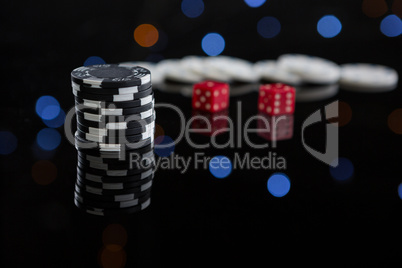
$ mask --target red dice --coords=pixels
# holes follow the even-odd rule
[[[293,114],[295,109],[295,90],[293,87],[279,83],[272,84],[260,85],[259,91],[258,110],[269,115]]]
[[[224,133],[228,131],[228,109],[213,113],[209,112],[193,110],[192,117],[193,115],[193,120],[191,125],[192,127],[192,132],[197,133],[208,136],[217,135]]]
[[[270,116],[264,113],[260,113],[257,122],[257,134],[261,137],[267,140],[271,141],[275,141],[291,139],[293,135],[293,130],[294,118],[291,114],[276,116]]]
[[[229,85],[225,83],[213,81],[204,81],[199,83],[198,83],[193,86],[193,94],[192,103],[193,109],[205,111],[210,112],[215,112],[223,110],[229,107]]]

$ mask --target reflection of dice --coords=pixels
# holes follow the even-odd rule
[[[259,113],[259,116],[257,122],[257,128],[258,126],[257,134],[261,137],[268,140],[272,141],[277,140],[284,140],[291,139],[293,135],[293,123],[294,119],[293,115],[289,115],[271,116],[263,113]]]
[[[193,109],[201,110],[211,112],[215,112],[223,110],[227,108],[229,104],[229,85],[225,83],[218,82],[212,81],[205,81],[198,83],[193,86],[193,96],[192,103]]]
[[[213,113],[209,112],[193,110],[192,115],[194,119],[192,122],[192,132],[209,136],[216,135],[223,133],[228,131],[228,109]]]
[[[293,114],[295,107],[295,90],[293,87],[279,83],[273,84],[261,85],[259,91],[258,110],[265,113],[270,115]]]

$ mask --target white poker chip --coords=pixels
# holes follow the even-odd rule
[[[271,81],[274,82],[278,82],[295,86],[300,84],[302,83],[302,79],[297,75],[290,72],[285,69],[279,67],[279,66],[275,60],[261,60],[263,61],[256,62],[254,65],[254,72],[256,72],[259,77],[265,80]]]
[[[340,77],[340,70],[339,66],[335,63],[331,61],[321,58],[312,56],[297,54],[286,54],[278,57],[278,64],[280,68],[297,75],[301,78],[303,82],[307,83],[318,84],[332,84],[338,82]]]
[[[340,84],[342,89],[354,91],[365,92],[384,92],[389,91],[395,89],[398,83],[398,75],[397,71],[389,67],[384,66],[380,65],[361,63],[356,63],[352,64],[345,64],[341,66],[341,75]]]
[[[190,69],[183,65],[182,66],[181,61],[179,65],[178,63],[174,68],[170,68],[166,69],[165,74],[165,79],[169,79],[169,80],[181,83],[188,83],[190,84],[197,83],[203,80],[203,76],[200,75],[194,72]]]
[[[260,77],[253,69],[253,64],[245,60],[238,58],[226,56],[218,56],[214,57],[209,57],[206,61],[207,68],[215,68],[226,74],[230,79],[228,80],[250,83],[258,81]]]
[[[328,99],[336,95],[339,91],[339,85],[337,84],[331,84],[333,85],[319,86],[304,86],[296,87],[296,102],[305,102],[320,101]]]
[[[205,57],[199,56],[187,56],[181,59],[181,66],[189,71],[190,71],[201,76],[203,76],[205,71],[204,64]]]
[[[165,80],[166,76],[166,74],[170,69],[174,69],[181,64],[179,59],[166,59],[157,63],[156,66],[155,71],[158,75],[158,84],[162,84]],[[154,77],[152,77],[152,81],[154,81]]]
[[[226,71],[227,67],[225,63],[221,58],[217,56],[218,57],[208,57],[204,59],[203,64],[204,69],[203,73],[204,79],[208,80],[212,80],[226,82],[231,82],[232,80],[232,76]]]

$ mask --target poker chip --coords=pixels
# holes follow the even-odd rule
[[[97,95],[88,93],[81,91],[77,91],[73,88],[73,94],[77,97],[84,99],[91,100],[99,101],[116,102],[124,102],[128,101],[137,100],[148,96],[152,94],[152,87],[151,87],[147,89],[146,90],[131,94],[125,94],[109,95],[103,94],[105,95]]]
[[[97,215],[102,216],[114,216],[124,214],[130,214],[135,213],[141,211],[145,209],[149,206],[151,202],[151,198],[149,198],[145,201],[138,205],[127,208],[111,209],[107,209],[96,207],[92,207],[84,204],[80,202],[76,199],[74,197],[74,202],[77,207],[80,208],[89,214]]]
[[[353,91],[364,92],[370,93],[371,92],[384,92],[392,90],[397,87],[399,77],[397,72],[392,68],[380,65],[361,63],[356,63],[352,64],[345,64],[341,66],[341,72],[340,85],[342,89]]]
[[[77,122],[82,125],[89,127],[98,128],[104,128],[113,130],[120,129],[131,129],[135,128],[135,129],[143,127],[146,125],[150,124],[155,121],[155,110],[154,114],[146,118],[141,118],[141,115],[134,114],[134,115],[127,116],[121,117],[123,116],[108,116],[107,119],[99,121],[88,120],[79,113],[76,114]]]
[[[154,169],[151,168],[143,171],[137,174],[132,175],[128,176],[112,176],[98,175],[90,173],[88,170],[77,167],[77,174],[82,178],[84,178],[89,181],[92,181],[100,183],[109,183],[126,182],[130,182],[142,180],[149,177],[150,175],[154,174]]]
[[[255,72],[259,75],[262,80],[265,80],[269,82],[278,82],[294,86],[299,85],[302,83],[302,79],[297,75],[290,72],[285,69],[278,66],[277,62],[273,60],[264,60],[262,61],[256,62],[253,67]]]
[[[149,206],[152,186],[155,170],[154,139],[156,114],[154,108],[155,103],[151,79],[151,73],[148,69],[129,63],[124,64],[108,64],[79,67],[71,72],[72,90],[75,100],[77,127],[75,134],[75,146],[78,152],[77,159],[77,175],[74,194],[74,202],[77,207],[91,214],[104,216],[138,212]]]
[[[111,104],[107,107],[103,108],[90,107],[83,105],[82,105],[76,101],[75,103],[75,107],[77,111],[103,115],[128,115],[140,113],[148,110],[154,108],[154,101],[152,100],[151,102],[142,106],[129,108],[116,108],[115,105]]]
[[[145,195],[149,193],[150,193],[150,188],[141,192],[132,193],[124,194],[111,195],[107,195],[100,193],[94,193],[88,192],[84,189],[81,188],[76,185],[75,188],[75,192],[79,194],[82,197],[93,200],[107,201],[112,202],[116,202],[127,201],[140,198]]]
[[[74,198],[79,202],[85,204],[89,206],[98,207],[102,207],[106,209],[127,208],[131,207],[136,206],[149,199],[150,198],[150,194],[148,194],[140,198],[126,201],[116,201],[112,202],[108,201],[102,201],[98,200],[96,201],[82,197],[77,193],[75,193]]]
[[[318,86],[304,86],[296,87],[296,101],[299,102],[304,102],[319,101],[328,99],[334,96],[338,93],[339,89],[339,85],[337,84],[332,84],[334,85]]]
[[[147,124],[137,128],[125,129],[113,129],[101,128],[87,127],[77,123],[77,130],[78,130],[82,132],[99,136],[110,136],[123,135],[127,135],[127,136],[139,134],[141,133],[150,131],[150,130],[155,128],[155,123],[154,121],[149,124]]]
[[[140,92],[148,89],[152,86],[151,83],[148,83],[140,86],[136,86],[119,88],[107,88],[93,87],[89,87],[72,82],[72,89],[78,92],[84,92],[89,94],[102,95],[113,95],[128,94],[132,94]]]
[[[90,87],[109,88],[115,88],[136,86],[140,86],[151,82],[151,75],[149,70],[139,66],[129,66],[114,64],[103,64],[99,65],[83,66],[72,71],[71,74],[72,82],[82,85],[86,85]]]
[[[154,114],[154,110],[152,107],[151,109],[143,111],[144,112],[130,114],[122,115],[112,115],[96,114],[88,112],[86,112],[76,111],[76,115],[81,117],[85,120],[102,123],[117,122],[129,122],[130,118],[137,119],[145,119],[153,116]]]
[[[312,56],[297,54],[284,54],[278,58],[278,67],[281,69],[296,75],[300,77],[300,78],[303,83],[320,84],[330,84],[337,83],[340,78],[340,67],[335,63],[331,61],[321,58]]]
[[[139,188],[144,190],[148,189],[147,187],[152,184],[153,174],[148,177],[142,180],[130,182],[122,182],[102,183],[90,181],[84,180],[86,179],[79,177],[81,176],[77,176],[77,182],[83,185],[93,186],[94,187],[106,190],[123,190],[133,188]],[[148,185],[147,186],[146,188],[142,188],[140,187],[144,185]]]
[[[153,176],[150,176],[145,179],[141,180],[133,181],[129,181],[125,180],[120,182],[119,181],[107,182],[101,182],[103,183],[96,182],[92,182],[87,180],[85,181],[78,176],[76,181],[76,185],[79,186],[84,190],[93,193],[101,194],[102,193],[110,195],[114,195],[132,193],[138,193],[150,189],[153,180]],[[126,175],[121,177],[127,177]],[[126,186],[129,185],[130,187]]]

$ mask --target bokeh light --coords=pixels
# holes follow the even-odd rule
[[[45,120],[51,120],[55,118],[59,115],[60,109],[60,104],[54,97],[46,95],[42,96],[37,100],[36,105],[36,112],[40,118],[44,119]]]
[[[204,4],[202,0],[182,0],[181,7],[181,9],[184,14],[185,15],[190,18],[194,18],[198,17],[203,13],[204,9]]]
[[[56,118],[49,120],[42,119],[43,123],[48,127],[53,128],[58,128],[62,126],[64,124],[66,115],[64,111],[61,108],[59,114]]]
[[[99,253],[100,259],[100,263],[101,267],[106,268],[121,268],[125,267],[127,256],[125,250],[116,251],[112,251],[105,247],[103,249],[102,247],[100,254]]]
[[[401,18],[402,16],[402,0],[394,0],[392,4],[391,11],[392,9],[392,13],[393,13]]]
[[[87,58],[84,63],[84,66],[87,66],[100,64],[104,64],[106,63],[101,57],[95,56],[91,56]]]
[[[164,130],[159,124],[155,124],[154,141],[155,139],[154,144],[159,144],[156,141],[158,137],[163,136],[164,136]],[[158,142],[160,142],[164,139],[158,139]]]
[[[353,164],[350,160],[346,158],[340,157],[338,160],[338,166],[334,167],[331,164],[330,169],[330,173],[333,178],[338,181],[345,181],[351,178],[354,173],[354,168]]]
[[[388,117],[388,126],[391,130],[392,131],[397,134],[402,134],[402,109],[395,109]]]
[[[34,181],[38,184],[43,185],[47,185],[53,182],[57,177],[57,167],[51,162],[47,160],[40,160],[35,163],[32,167],[31,174]]]
[[[222,53],[225,47],[225,41],[223,37],[220,34],[216,33],[210,33],[206,35],[205,35],[201,43],[203,51],[208,55],[211,56],[216,56]]]
[[[267,184],[267,188],[268,190],[273,196],[278,197],[282,197],[288,194],[288,193],[290,189],[290,180],[286,174],[280,173],[275,173],[268,179]]]
[[[329,119],[327,120],[331,123],[335,123],[339,126],[344,126],[348,124],[351,121],[352,117],[352,110],[349,104],[345,102],[339,100],[337,110],[338,108],[338,117]],[[330,114],[334,114],[335,110],[334,112],[328,111]]]
[[[385,0],[363,0],[362,5],[362,10],[365,15],[371,18],[375,18],[379,17],[383,15],[387,12],[388,8],[387,4]]]
[[[400,183],[398,187],[398,194],[400,199],[402,199],[402,183]]]
[[[210,160],[209,165],[209,170],[214,177],[221,179],[226,178],[232,171],[233,166],[229,158],[228,158],[224,156],[215,156]]]
[[[245,3],[249,6],[253,8],[259,7],[265,3],[267,1],[265,0],[244,0]]]
[[[102,236],[102,240],[105,247],[109,250],[114,252],[119,251],[123,249],[127,242],[127,232],[125,228],[122,225],[118,224],[109,224],[104,230]]]
[[[317,30],[322,37],[326,38],[332,38],[336,36],[341,32],[342,26],[342,25],[338,18],[332,15],[328,15],[324,16],[318,21],[317,26]]]
[[[61,136],[59,132],[56,130],[52,128],[45,128],[38,132],[36,139],[38,145],[44,150],[48,151],[56,149],[60,144],[61,140]]]
[[[279,20],[274,17],[267,16],[260,19],[257,24],[257,30],[260,35],[265,38],[272,38],[276,36],[280,33],[281,29],[281,25],[279,21]]]
[[[380,25],[380,29],[383,34],[388,37],[396,37],[402,34],[402,20],[397,16],[392,14],[387,16],[382,20]]]
[[[159,37],[159,33],[158,31],[153,25],[149,24],[141,24],[135,29],[134,34],[134,38],[135,40],[140,46],[145,47],[150,47],[154,45],[158,41]]]
[[[0,131],[0,154],[3,155],[8,155],[12,153],[16,150],[18,143],[18,141],[16,137],[12,132],[8,131]]]
[[[173,152],[175,148],[175,145],[173,140],[171,137],[164,135],[165,136],[160,136],[155,139],[155,150],[154,148],[155,154],[156,154],[161,157],[166,157],[170,156]]]

